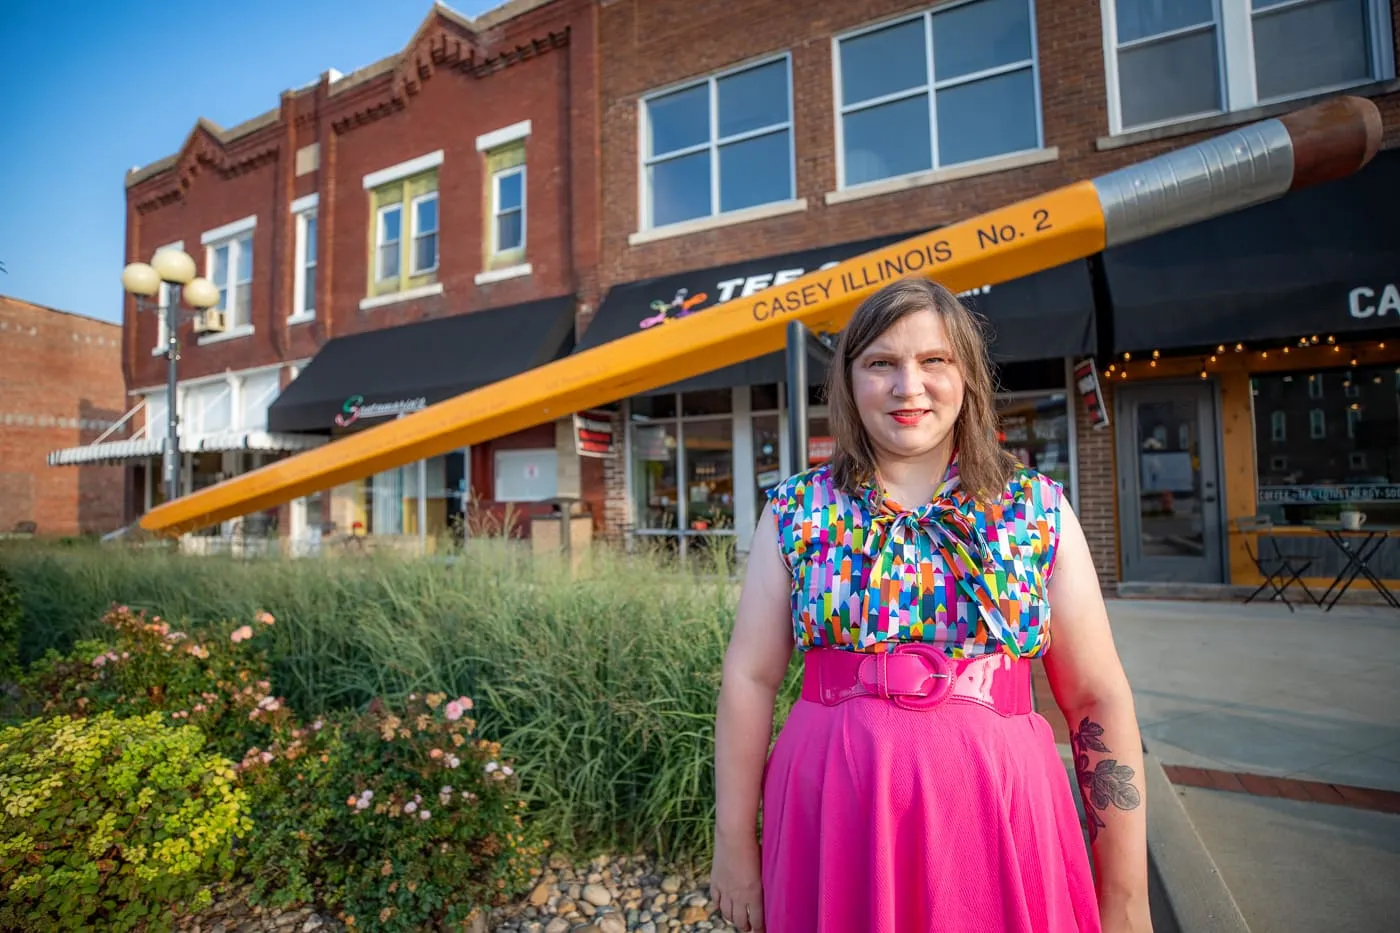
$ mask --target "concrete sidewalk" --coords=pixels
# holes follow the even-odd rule
[[[1163,877],[1185,930],[1319,931],[1391,931],[1400,923],[1400,628],[1400,613],[1388,608],[1339,606],[1330,613],[1302,608],[1291,614],[1282,605],[1115,599],[1108,604],[1115,640],[1132,684],[1143,736],[1160,791],[1149,795],[1149,820],[1175,820],[1170,844],[1159,848],[1158,868],[1165,868],[1174,851],[1190,851],[1184,885]],[[1198,896],[1214,897],[1213,909],[1187,919]]]
[[[1339,606],[1328,614],[1313,607],[1290,613],[1282,605],[1115,600],[1108,604],[1115,640],[1132,685],[1144,740],[1162,763],[1400,791],[1400,612],[1388,608]]]

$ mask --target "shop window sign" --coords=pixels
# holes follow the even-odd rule
[[[1396,402],[1396,374],[1393,366],[1341,368],[1311,373],[1255,374],[1256,447],[1269,453],[1257,459],[1257,498],[1259,509],[1283,525],[1333,521],[1346,507],[1366,503],[1371,522],[1386,524],[1400,522],[1400,414]],[[1279,432],[1276,427],[1287,420],[1308,424],[1308,432]]]

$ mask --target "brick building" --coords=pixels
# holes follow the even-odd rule
[[[1151,4],[1104,0],[815,1],[804,5],[656,1],[600,3],[602,187],[600,282],[609,292],[579,341],[582,349],[665,321],[667,305],[686,314],[909,234],[947,224],[1343,92],[1375,98],[1384,114],[1386,149],[1400,148],[1400,96],[1395,78],[1397,3],[1375,0],[1340,11],[1320,2]],[[1388,151],[1356,179],[1066,267],[967,296],[994,330],[1006,444],[1066,485],[1084,524],[1102,579],[1242,580],[1253,571],[1225,518],[1267,508],[1253,450],[1251,379],[1291,359],[1281,346],[1334,325],[1353,285],[1369,290],[1373,318],[1355,323],[1355,345],[1374,367],[1400,362],[1400,339],[1385,349],[1385,301],[1400,243],[1380,217],[1396,152]],[[781,356],[624,402],[615,425],[627,433],[623,452],[604,464],[609,522],[688,547],[728,534],[744,543],[767,485],[804,465],[787,450]],[[1366,271],[1309,240],[1310,251],[1269,243],[1254,250],[1293,275],[1290,318],[1273,331],[1255,325],[1279,290],[1265,275],[1222,286],[1229,270],[1259,268],[1245,243],[1302,227],[1341,241],[1347,228],[1362,245],[1340,247],[1372,260]],[[1074,388],[1072,362],[1096,355],[1113,426],[1096,429]],[[1145,296],[1164,287],[1141,269],[1181,271],[1172,306],[1140,307]],[[812,392],[810,463],[824,456],[821,398]],[[1138,483],[1148,470],[1177,469],[1187,468],[1158,491]],[[1183,259],[1172,252],[1197,236],[1214,254]],[[1219,360],[1215,347],[1247,340],[1246,351]],[[1135,344],[1144,319],[1164,326]],[[1192,317],[1223,322],[1187,333]],[[1345,192],[1350,208],[1329,208]]]
[[[1375,98],[1385,119],[1385,151],[1357,177],[964,295],[992,327],[1004,443],[1067,487],[1105,580],[1248,580],[1253,570],[1228,519],[1261,511],[1298,524],[1365,502],[1380,516],[1400,494],[1400,416],[1377,401],[1400,357],[1400,340],[1385,341],[1400,303],[1394,260],[1400,126],[1396,0],[1182,3],[1123,0],[869,0],[858,4],[684,3],[677,0],[514,0],[473,21],[436,4],[402,51],[365,69],[283,93],[279,108],[227,131],[200,123],[177,154],[128,176],[128,257],[145,258],[162,244],[183,243],[222,291],[229,329],[184,341],[186,430],[219,438],[186,468],[188,487],[619,338],[898,240],[1342,93]],[[816,364],[808,451],[788,451],[783,356],[777,353],[618,402],[611,414],[617,446],[607,457],[580,457],[569,421],[559,421],[303,500],[277,518],[296,540],[330,524],[388,535],[445,530],[472,497],[490,514],[560,496],[582,496],[603,533],[650,537],[686,551],[726,538],[745,546],[768,486],[830,451]],[[124,362],[130,390],[161,413],[158,323],[129,310]],[[1109,424],[1100,426],[1077,393],[1073,366],[1096,360]],[[1285,447],[1327,437],[1339,455],[1322,461]],[[1300,384],[1345,393],[1318,407]]]
[[[190,320],[178,332],[183,491],[200,488],[329,439],[548,360],[572,348],[574,316],[596,289],[595,7],[581,0],[513,0],[474,20],[436,3],[402,49],[350,75],[327,71],[309,85],[284,92],[276,107],[226,131],[201,119],[175,154],[127,174],[127,261],[147,261],[161,247],[182,247],[219,290],[224,329],[197,334]],[[304,499],[257,521],[258,528],[314,547],[323,529],[393,535],[446,530],[470,497],[484,502],[534,498],[526,475],[577,476],[576,465],[555,453],[555,426],[549,426]],[[151,440],[165,434],[166,333],[162,316],[141,312],[129,296],[121,361],[131,401]],[[89,451],[77,457],[137,460],[146,508],[163,500],[158,449],[131,447]],[[228,523],[203,534],[226,539],[241,530]]]
[[[92,466],[64,471],[49,468],[46,458],[51,449],[90,442],[106,434],[120,436],[124,391],[120,362],[121,330],[119,325],[0,296],[0,534],[33,528],[40,537],[105,533],[121,526],[127,504],[124,472],[120,467]]]

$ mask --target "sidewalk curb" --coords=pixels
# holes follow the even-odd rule
[[[1203,843],[1159,759],[1144,746],[1144,774],[1147,802],[1147,839],[1150,870],[1180,933],[1249,933],[1250,929],[1216,864]]]

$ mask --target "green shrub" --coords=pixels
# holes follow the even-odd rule
[[[393,709],[376,701],[365,715],[348,720],[340,730],[342,752],[335,775],[327,782],[340,796],[330,804],[323,834],[335,842],[320,869],[326,881],[326,899],[351,926],[393,933],[431,929],[465,929],[473,916],[522,892],[537,867],[546,844],[528,823],[511,762],[502,757],[499,744],[475,738],[470,699],[414,695]]]
[[[499,742],[519,763],[520,786],[534,821],[557,846],[574,853],[641,846],[675,860],[706,860],[712,835],[714,711],[723,652],[733,620],[737,588],[724,554],[710,564],[684,566],[649,553],[623,554],[596,545],[578,570],[497,541],[478,540],[450,561],[385,554],[288,560],[194,557],[156,550],[30,550],[6,556],[25,605],[25,651],[52,646],[68,651],[76,641],[104,633],[95,621],[114,599],[186,625],[190,634],[227,630],[225,619],[250,619],[264,607],[276,616],[276,626],[254,628],[268,665],[256,678],[270,680],[302,719],[363,709],[378,696],[392,702],[433,689],[473,696],[479,702],[480,736]],[[775,724],[795,695],[799,671],[795,664]],[[259,735],[247,743],[265,748],[270,738]]]
[[[226,623],[204,626],[196,635],[174,628],[158,616],[149,619],[123,605],[111,608],[100,620],[109,640],[81,640],[67,656],[51,650],[21,679],[22,694],[30,707],[46,714],[88,715],[106,710],[127,716],[161,711],[174,723],[196,724],[217,751],[236,761],[249,746],[267,744],[279,730],[292,728],[285,701],[272,695],[266,653],[258,645],[261,636],[275,621],[270,613],[258,612],[252,624]]]
[[[0,567],[0,685],[4,684],[17,674],[19,669],[19,649],[22,618],[22,611],[19,594],[10,576],[3,567]]]
[[[92,718],[47,717],[0,731],[0,928],[27,931],[169,929],[179,909],[198,909],[209,904],[208,884],[230,873],[232,837],[251,828],[230,761],[203,751],[204,738],[196,727],[167,727],[158,714],[123,719],[107,713]]]

